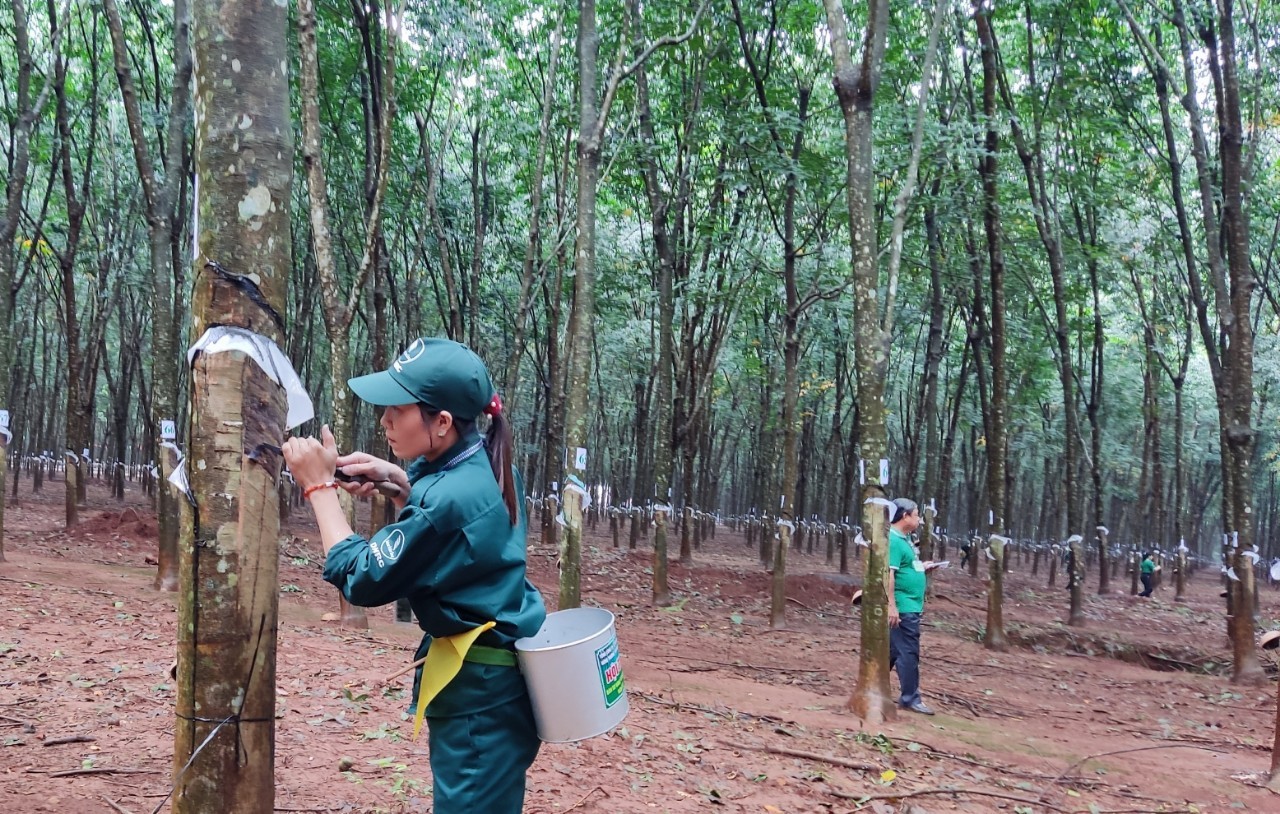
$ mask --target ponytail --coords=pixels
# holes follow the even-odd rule
[[[502,411],[502,401],[496,393],[483,413],[491,419],[484,439],[487,455],[512,526],[518,525],[519,517],[514,475],[512,469],[513,447],[513,432]],[[464,436],[475,429],[476,419],[453,418],[454,427]],[[439,414],[438,410],[424,403],[418,403],[424,423],[429,423]]]
[[[490,415],[490,425],[485,438],[486,451],[512,525],[517,525],[519,517],[515,489],[515,480],[512,470],[513,435],[510,426],[501,411],[496,411]]]

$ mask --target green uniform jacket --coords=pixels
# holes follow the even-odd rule
[[[926,581],[926,577],[915,548],[908,537],[897,529],[892,527],[889,532],[889,567],[894,570],[894,586],[895,602],[899,613],[922,613],[924,605]]]
[[[412,491],[396,522],[378,531],[370,540],[354,534],[335,545],[328,554],[323,575],[353,605],[373,607],[407,597],[425,635],[416,657],[425,655],[433,636],[450,636],[495,620],[496,627],[477,638],[478,645],[510,649],[515,640],[537,634],[547,614],[540,593],[526,578],[526,518],[521,506],[519,521],[513,528],[479,435],[474,430],[433,462],[419,457],[407,469]],[[522,675],[516,669],[466,662],[460,675],[437,696],[426,712],[431,717],[452,717],[487,710],[527,693]],[[417,699],[417,678],[412,699]],[[517,478],[517,495],[523,491]]]

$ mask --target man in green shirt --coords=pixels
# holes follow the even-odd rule
[[[1153,552],[1147,552],[1142,561],[1140,567],[1142,583],[1144,590],[1138,595],[1144,597],[1151,597],[1154,585],[1154,574],[1156,570],[1156,566],[1153,557]]]
[[[934,711],[923,702],[919,692],[919,651],[920,625],[925,599],[926,573],[939,566],[933,562],[921,562],[910,536],[921,524],[921,513],[916,503],[906,498],[893,500],[889,538],[889,573],[887,591],[889,598],[890,648],[890,667],[898,672],[900,687],[899,706],[924,715],[933,715]]]

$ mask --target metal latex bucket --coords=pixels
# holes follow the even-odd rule
[[[515,641],[515,646],[521,669],[529,688],[539,738],[545,742],[558,743],[578,741],[604,734],[619,724],[630,710],[625,691],[613,613],[599,608],[576,608],[549,613],[538,634]]]

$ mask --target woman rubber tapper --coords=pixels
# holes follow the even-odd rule
[[[381,423],[394,456],[412,462],[406,470],[361,451],[340,456],[327,425],[321,439],[298,438],[287,441],[282,451],[292,473],[313,508],[327,556],[323,575],[354,605],[372,607],[407,597],[425,634],[414,660],[427,655],[428,663],[416,673],[413,692],[414,706],[425,703],[435,814],[515,814],[523,809],[526,772],[540,748],[528,691],[515,657],[514,641],[537,633],[546,615],[542,597],[526,578],[525,521],[517,496],[521,490],[511,465],[511,433],[487,370],[479,358],[465,346],[445,339],[419,338],[387,370],[349,380],[352,391],[363,400],[386,408]],[[337,488],[366,497],[383,481],[399,487],[398,519],[368,540],[352,532],[338,500]],[[336,467],[367,482],[335,483]],[[482,413],[490,416],[491,426],[483,439],[475,424]]]

